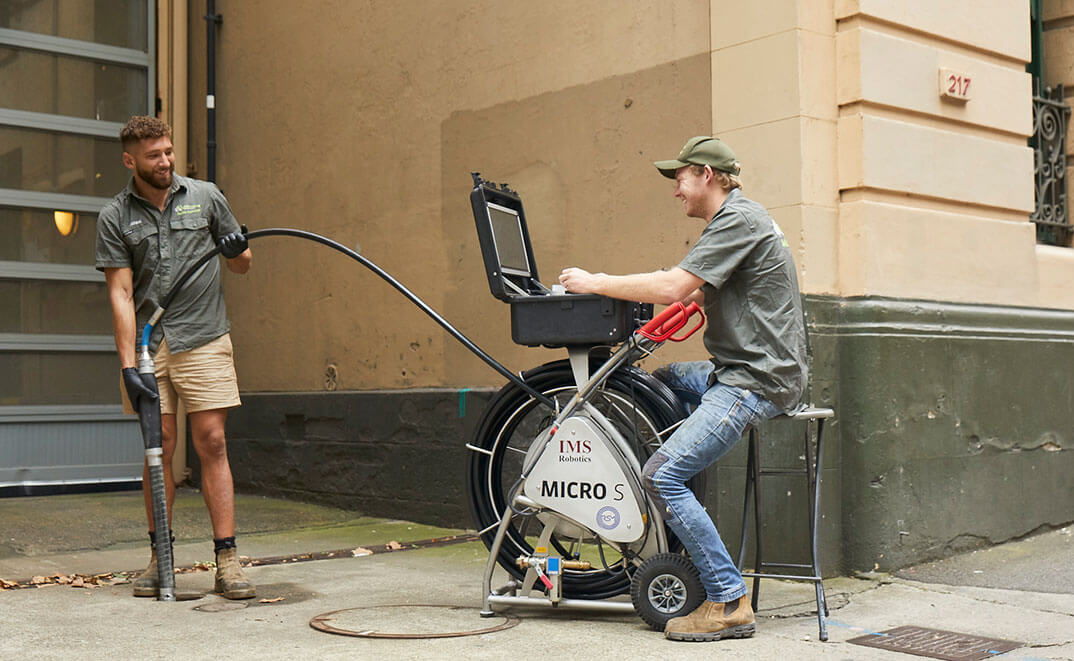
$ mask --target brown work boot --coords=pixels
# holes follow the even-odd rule
[[[158,595],[159,579],[159,575],[156,550],[154,547],[151,552],[151,559],[146,569],[139,574],[133,585],[133,595],[136,597],[155,597]]]
[[[685,641],[715,641],[724,638],[745,638],[753,636],[755,629],[755,620],[753,610],[746,595],[733,602],[725,603],[706,601],[691,613],[683,617],[674,618],[668,621],[665,628],[665,635],[667,639]]]
[[[216,559],[215,592],[228,599],[247,599],[255,596],[255,588],[244,575],[238,557],[236,549],[232,547],[222,549],[216,552]]]

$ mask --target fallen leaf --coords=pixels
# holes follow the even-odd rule
[[[352,550],[352,557],[357,557],[371,555],[374,553],[370,550],[362,547],[359,547]]]
[[[84,587],[85,583],[82,577],[78,577],[73,580],[69,580],[70,585],[73,587]]]
[[[215,562],[206,562],[202,561],[200,562],[196,562],[190,569],[176,569],[176,573],[185,573],[205,571],[210,571],[215,569]]]
[[[48,579],[43,576],[32,576],[30,583],[34,585],[39,585],[48,583]]]
[[[268,599],[270,598],[260,599],[260,603],[275,603],[281,601],[285,599],[286,598],[282,596],[280,597],[274,598]]]
[[[386,544],[386,548],[390,550],[400,550],[404,548],[398,541],[393,540]]]
[[[0,589],[13,589],[18,587],[20,585],[16,582],[8,581],[0,578]]]

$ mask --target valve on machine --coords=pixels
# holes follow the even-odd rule
[[[534,555],[528,556],[520,556],[516,561],[518,568],[527,570],[527,575],[524,584],[531,584],[538,579],[546,589],[548,599],[554,604],[559,602],[562,597],[562,569],[583,570],[591,570],[591,563],[587,561],[568,559],[548,555],[546,547],[536,547]],[[531,581],[530,571],[534,577]]]

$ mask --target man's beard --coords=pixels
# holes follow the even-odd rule
[[[140,179],[149,185],[160,190],[166,190],[170,188],[172,181],[172,175],[174,167],[172,167],[164,174],[158,174],[155,168],[145,169],[138,168],[137,172]]]

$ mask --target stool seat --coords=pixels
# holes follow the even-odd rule
[[[743,577],[753,578],[752,607],[757,610],[760,578],[771,578],[786,580],[810,581],[815,585],[819,636],[821,641],[828,639],[825,617],[829,614],[818,562],[817,543],[817,530],[820,494],[820,471],[822,464],[822,441],[825,420],[834,417],[835,413],[832,408],[807,406],[801,410],[777,416],[773,420],[805,421],[805,461],[802,469],[761,469],[758,454],[758,444],[759,432],[756,427],[750,429],[740,545],[737,567],[741,571],[744,563],[749,533],[748,521],[751,499],[754,503],[754,528],[756,537],[754,566],[755,572],[742,572]],[[808,487],[807,511],[810,537],[810,564],[767,561],[762,560],[760,478],[764,476],[795,474],[805,477]],[[765,568],[780,568],[812,573],[780,574],[765,572]],[[812,439],[815,426],[816,447],[814,452]]]
[[[820,408],[809,406],[801,410],[787,414],[782,414],[773,419],[808,420],[833,418],[835,414],[834,409],[828,408]]]

